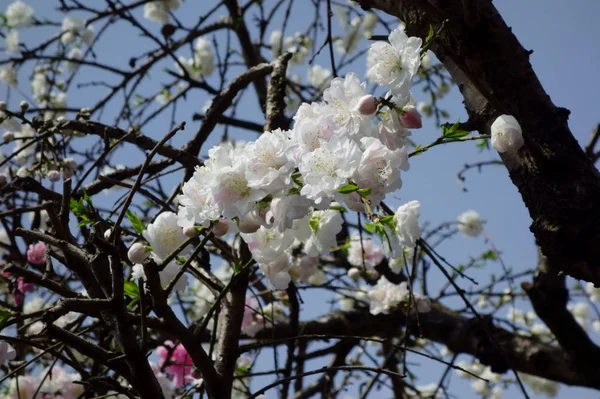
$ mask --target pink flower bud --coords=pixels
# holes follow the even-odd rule
[[[15,139],[13,138],[15,137],[13,132],[9,131],[8,131],[3,134],[3,139],[5,143],[8,143]]]
[[[407,109],[402,115],[400,119],[402,125],[406,128],[413,129],[417,129],[422,127],[422,117],[415,107],[411,107]]]
[[[229,224],[228,221],[222,219],[217,222],[213,228],[213,232],[217,237],[221,237],[228,233],[229,228]]]
[[[357,110],[360,114],[365,115],[371,115],[375,114],[377,110],[377,106],[375,97],[371,95],[366,95],[359,99],[357,106]]]
[[[128,251],[128,257],[130,261],[134,264],[140,264],[149,256],[149,251],[147,247],[141,243],[137,242],[132,245]]]
[[[50,181],[55,182],[59,181],[61,176],[60,172],[57,170],[51,170],[47,172],[47,177]]]
[[[38,242],[38,243],[30,245],[27,254],[27,258],[29,263],[36,265],[40,265],[45,263],[46,255],[46,245],[42,242]]]
[[[35,288],[34,284],[29,282],[26,282],[24,278],[20,276],[17,280],[17,287],[20,292],[25,293],[33,292]]]

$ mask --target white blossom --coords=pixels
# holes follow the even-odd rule
[[[384,251],[390,256],[395,258],[404,256],[404,247],[416,247],[416,242],[421,236],[421,231],[418,220],[420,213],[418,209],[420,206],[420,201],[412,201],[399,207],[394,216],[393,221],[394,228],[383,238],[384,242]]]
[[[331,78],[332,74],[330,70],[319,65],[316,64],[309,68],[307,75],[307,80],[310,85],[318,89],[322,88],[328,84]]]
[[[371,269],[380,264],[384,257],[382,249],[369,238],[363,238],[362,243],[359,235],[353,235],[350,239],[350,245],[348,251],[348,257],[347,259],[350,264],[356,267],[361,268],[365,267]]]
[[[9,53],[17,53],[20,51],[19,46],[20,42],[19,31],[13,29],[7,32],[4,39],[6,47],[6,52]]]
[[[412,307],[416,307],[418,312],[427,312],[430,310],[429,301],[426,297],[423,297],[417,293],[412,293],[414,300],[410,299],[411,294],[409,290],[406,281],[396,285],[388,281],[386,277],[382,276],[377,282],[377,284],[369,290],[368,295],[370,302],[370,313],[374,315],[382,313],[387,314],[401,303],[412,303]]]
[[[150,250],[143,244],[139,242],[136,242],[129,248],[128,253],[128,258],[132,263],[137,264],[141,264],[148,256],[150,254]]]
[[[329,253],[331,247],[336,246],[336,235],[342,230],[343,219],[339,211],[329,209],[322,211],[315,211],[304,219],[297,221],[298,225],[302,227],[298,228],[299,235],[298,239],[304,242],[304,250],[307,255],[312,256]],[[306,228],[308,224],[308,237]]]
[[[408,37],[402,28],[398,28],[391,32],[388,38],[390,43],[381,41],[375,42],[370,46],[367,58],[368,64],[367,78],[376,84],[388,86],[392,92],[402,94],[406,93],[409,89],[411,84],[412,78],[416,73],[421,62],[420,55],[422,40],[417,37]]]
[[[5,13],[6,21],[7,25],[13,28],[24,28],[30,26],[32,22],[33,18],[34,11],[32,7],[20,0],[16,0],[8,5]]]
[[[348,182],[358,167],[360,162],[361,153],[359,148],[356,143],[348,139],[339,139],[335,136],[328,142],[321,142],[321,146],[312,152],[303,156],[298,166],[299,170],[303,177],[304,185],[301,190],[301,194],[312,200],[318,205],[327,206],[334,197],[339,197],[337,190]]]
[[[289,187],[291,182],[291,174],[294,168],[294,164],[288,158],[287,153],[290,143],[287,133],[279,129],[270,132],[264,132],[256,141],[246,144],[243,155],[247,160],[246,176],[249,187],[262,190],[270,194]]]
[[[65,66],[67,71],[69,72],[73,72],[77,69],[80,64],[80,63],[75,61],[79,61],[83,59],[84,55],[83,51],[80,48],[76,47],[72,47],[67,56],[68,61],[66,61]]]
[[[207,77],[213,73],[214,69],[214,56],[211,44],[209,41],[201,37],[196,40],[194,58],[195,64],[199,70],[199,72],[202,76]]]
[[[502,153],[506,152],[513,153],[520,149],[524,145],[524,140],[522,134],[522,130],[518,122],[514,116],[508,115],[500,115],[493,123],[491,127],[491,141],[492,145],[498,152]]]
[[[73,17],[64,17],[62,24],[62,29],[61,42],[65,44],[69,44],[74,42],[79,32],[84,29],[84,23],[80,19]]]
[[[0,68],[0,80],[9,86],[14,87],[18,86],[17,85],[17,74],[14,68],[9,63],[2,68]]]
[[[144,17],[156,23],[167,24],[169,21],[168,7],[166,5],[163,1],[152,1],[144,4]]]
[[[148,242],[152,248],[153,254],[160,259],[164,259],[179,247],[187,238],[183,232],[183,229],[178,224],[178,219],[176,214],[172,212],[164,212],[157,216],[153,223],[149,224],[143,232],[143,236]],[[142,262],[133,262],[137,264]]]
[[[457,219],[458,221],[458,230],[462,233],[468,236],[476,237],[482,233],[483,229],[483,221],[480,216],[476,211],[472,210],[468,210],[460,214]]]

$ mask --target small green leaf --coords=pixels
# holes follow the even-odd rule
[[[314,216],[310,219],[309,223],[311,230],[315,233],[317,233],[319,228],[320,218],[318,217],[314,217]]]
[[[470,133],[469,131],[461,130],[456,130],[444,136],[446,138],[460,138],[469,135]]]
[[[365,197],[371,194],[372,190],[371,188],[363,188],[365,189],[360,189],[356,190],[359,195],[363,197]]]
[[[386,216],[382,218],[379,219],[380,223],[390,226],[392,225],[394,220],[394,216],[390,215],[391,216]]]
[[[347,209],[345,207],[338,205],[333,205],[335,206],[331,206],[330,209],[339,211],[340,212],[347,212]]]
[[[492,250],[489,250],[482,254],[482,259],[492,260],[496,260],[497,259],[496,252]]]
[[[145,228],[141,220],[137,214],[133,212],[132,213],[129,209],[125,212],[132,226],[137,233],[141,235]]]
[[[354,184],[348,184],[343,186],[338,189],[338,192],[342,194],[347,194],[358,191],[360,189]]]
[[[0,332],[4,327],[4,326],[13,315],[11,312],[5,309],[0,309]]]
[[[431,26],[430,24],[429,29],[428,36],[426,38],[425,43],[429,43],[433,38],[435,34],[432,24]]]
[[[140,291],[138,286],[136,282],[132,281],[125,281],[124,284],[124,294],[129,297],[133,299],[139,299],[140,297]]]
[[[365,227],[366,230],[372,233],[375,229],[375,225],[370,223],[365,223],[364,227]]]

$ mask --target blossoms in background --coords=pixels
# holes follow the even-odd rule
[[[2,340],[0,340],[0,365],[5,365],[3,364],[7,362],[14,359],[16,356],[16,352],[14,348],[7,342]]]
[[[187,381],[191,379],[191,373],[193,365],[192,360],[188,353],[182,344],[175,345],[170,341],[166,341],[163,346],[157,347],[157,355],[161,360],[160,367],[164,369],[169,374],[173,376],[173,385],[177,388],[183,387]]]
[[[5,12],[6,22],[7,25],[12,28],[24,28],[29,26],[32,24],[34,11],[32,7],[20,0],[16,0],[9,4]]]
[[[468,236],[475,237],[479,236],[483,231],[483,221],[480,216],[476,211],[472,210],[468,210],[460,214],[457,219],[458,223],[458,230],[462,233]]]

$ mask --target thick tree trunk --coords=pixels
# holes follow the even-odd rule
[[[567,123],[569,111],[554,105],[538,80],[529,61],[530,51],[525,50],[489,0],[359,0],[362,6],[382,10],[405,21],[409,34],[425,37],[431,24],[436,31],[444,26],[431,48],[453,77],[463,95],[470,121],[481,133],[489,133],[492,122],[501,114],[514,115],[522,126],[525,143],[516,156],[501,155],[513,182],[520,192],[533,220],[531,228],[541,249],[551,262],[566,274],[600,285],[600,196],[600,174],[573,137]]]

